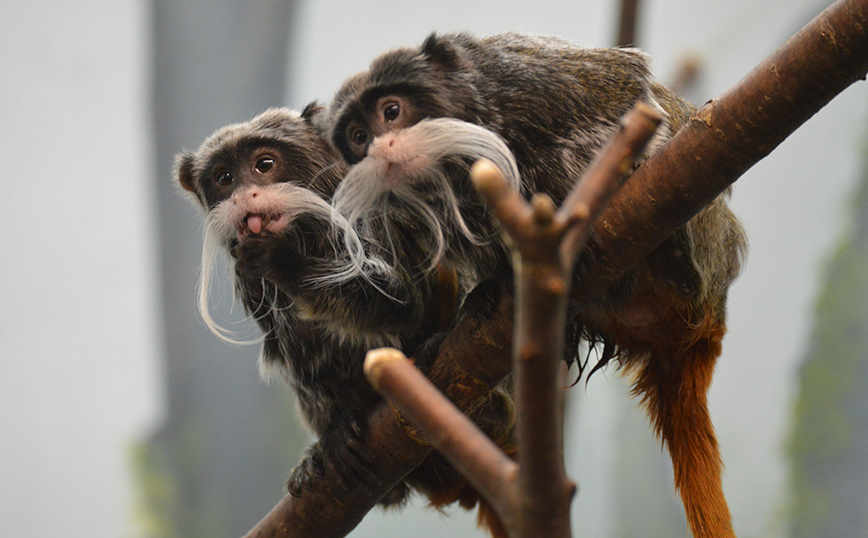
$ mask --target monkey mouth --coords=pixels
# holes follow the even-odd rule
[[[383,164],[385,164],[382,179],[387,187],[392,188],[403,186],[409,181],[411,182],[424,176],[429,171],[432,164],[430,159],[423,155],[413,156],[413,157],[398,161],[388,161]]]
[[[258,235],[264,232],[278,233],[284,229],[288,223],[289,219],[283,214],[270,214],[248,213],[241,222],[236,231],[236,235],[239,242],[242,242],[251,235]]]

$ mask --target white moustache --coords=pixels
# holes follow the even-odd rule
[[[367,157],[352,167],[337,189],[332,204],[334,222],[345,230],[345,238],[353,263],[361,270],[366,263],[366,254],[358,249],[358,244],[353,238],[359,237],[388,249],[394,240],[390,228],[390,218],[398,208],[417,220],[430,235],[433,242],[428,270],[433,269],[442,259],[448,247],[446,227],[457,229],[473,243],[483,243],[489,239],[477,237],[467,226],[449,178],[442,168],[443,163],[471,163],[482,158],[492,161],[516,190],[520,189],[521,182],[516,161],[503,139],[495,133],[477,125],[450,118],[422,120],[412,127],[377,137],[372,143]]]

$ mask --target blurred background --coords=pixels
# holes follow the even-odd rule
[[[273,105],[300,108],[315,98],[326,102],[341,82],[389,47],[419,44],[430,31],[465,30],[484,35],[513,30],[557,35],[587,46],[611,46],[616,40],[618,0],[460,2],[217,0],[0,1],[0,161],[4,172],[0,225],[5,232],[0,271],[0,537],[222,538],[243,535],[282,497],[284,480],[311,438],[295,419],[294,398],[287,387],[260,382],[256,368],[257,347],[222,344],[201,325],[194,303],[203,216],[177,194],[172,175],[172,157],[182,149],[195,149],[215,128],[247,119]],[[868,171],[868,86],[860,82],[836,99],[736,183],[732,203],[750,235],[751,250],[745,272],[731,291],[729,332],[709,399],[726,466],[725,487],[738,533],[743,537],[868,536]],[[687,536],[667,461],[613,368],[569,390],[568,471],[581,487],[573,506],[575,537]],[[829,4],[818,0],[657,0],[641,4],[636,44],[651,53],[659,80],[674,81],[686,56],[699,60],[700,70],[684,96],[698,105],[727,89]],[[480,536],[472,515],[432,512],[417,504],[402,512],[372,512],[352,536]],[[243,320],[227,289],[218,319]]]

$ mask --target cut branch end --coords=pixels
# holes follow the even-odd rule
[[[499,168],[491,161],[483,158],[478,160],[471,168],[470,173],[471,179],[478,190],[487,193],[491,193],[508,187],[503,175]]]
[[[641,122],[643,123],[636,126],[642,131],[649,130],[653,132],[657,129],[662,122],[663,118],[659,112],[647,104],[639,101],[630,112],[626,115],[622,121],[622,126],[632,122]]]
[[[369,351],[364,362],[364,372],[372,386],[379,391],[380,382],[384,368],[396,362],[404,361],[411,362],[401,351],[393,348],[380,348]]]
[[[533,210],[533,217],[536,223],[542,227],[548,226],[554,219],[556,212],[555,204],[549,196],[543,193],[535,194],[531,201],[531,205]]]

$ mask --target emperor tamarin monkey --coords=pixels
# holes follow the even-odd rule
[[[206,211],[206,226],[199,308],[208,326],[220,335],[221,331],[209,314],[208,291],[216,256],[229,252],[235,272],[235,289],[245,307],[264,332],[260,361],[261,369],[281,375],[296,391],[302,416],[319,437],[290,478],[289,489],[297,497],[325,472],[334,472],[356,487],[375,482],[362,441],[366,414],[380,399],[363,376],[362,365],[368,348],[397,345],[409,353],[450,325],[454,308],[447,306],[462,292],[457,278],[443,278],[443,272],[422,270],[428,255],[421,249],[391,245],[388,258],[377,255],[386,252],[380,245],[349,241],[351,249],[366,252],[367,259],[361,270],[351,264],[342,235],[333,225],[330,199],[345,170],[339,158],[316,132],[310,122],[320,109],[310,105],[302,114],[286,109],[272,109],[245,123],[223,127],[208,138],[195,153],[185,152],[177,157],[177,178],[187,195]],[[479,497],[436,452],[380,502],[388,506],[405,498],[408,484],[428,495],[436,506],[458,501],[470,509]],[[511,406],[506,395],[498,391],[474,418],[502,446],[508,446],[512,438]],[[509,169],[509,152],[496,136],[490,135],[492,146],[470,155],[491,157]],[[498,525],[488,507],[480,505],[480,514],[490,526]]]
[[[335,193],[333,205],[348,232],[375,240],[412,236],[435,254],[430,265],[447,264],[480,280],[508,281],[503,243],[484,241],[491,235],[486,214],[468,211],[480,206],[463,169],[452,162],[432,163],[416,157],[422,150],[407,133],[435,118],[453,118],[486,127],[502,136],[517,159],[523,193],[547,192],[558,204],[615,129],[619,118],[640,100],[661,111],[665,120],[647,152],[654,152],[685,122],[693,108],[652,80],[646,56],[632,49],[584,49],[555,38],[508,34],[481,39],[467,34],[430,35],[420,47],[396,49],[375,59],[369,68],[346,81],[336,94],[319,128],[352,167]],[[743,229],[726,205],[726,195],[714,201],[593,304],[584,306],[578,314],[589,339],[606,342],[603,363],[614,355],[624,370],[634,376],[634,388],[673,459],[676,486],[684,503],[691,531],[696,538],[735,536],[722,488],[722,462],[705,400],[725,329],[725,302],[728,288],[739,272],[745,246]],[[427,193],[443,191],[443,184],[451,187],[452,199],[432,203]],[[413,223],[439,222],[437,231]],[[357,265],[366,263],[364,254],[354,257]]]

